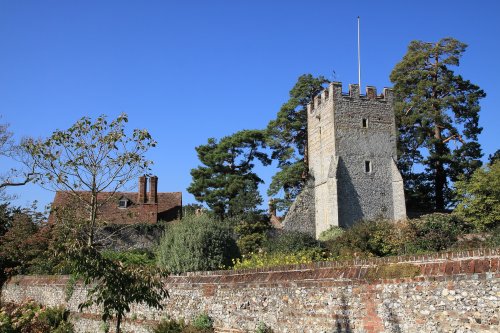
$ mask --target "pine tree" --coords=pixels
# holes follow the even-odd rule
[[[290,92],[290,98],[287,102],[283,104],[275,119],[268,124],[267,131],[268,143],[272,151],[272,159],[278,161],[278,168],[280,169],[273,177],[268,192],[268,196],[277,196],[281,192],[285,195],[275,201],[279,210],[286,210],[291,204],[302,189],[307,179],[308,164],[307,157],[307,104],[320,92],[324,89],[324,85],[329,81],[322,76],[314,77],[310,74],[304,74],[298,78],[297,82]]]
[[[224,137],[218,141],[213,138],[208,139],[208,144],[195,147],[202,165],[190,171],[193,178],[191,185],[187,189],[199,202],[204,202],[222,219],[228,216],[238,216],[256,208],[263,201],[258,191],[258,185],[263,182],[252,170],[254,166],[253,162],[256,158],[264,165],[269,165],[271,161],[266,154],[260,151],[261,147],[265,146],[265,132],[258,130],[242,130],[230,136]]]
[[[445,38],[435,43],[416,41],[411,42],[406,53],[401,62],[396,65],[391,74],[390,78],[393,83],[397,102],[395,106],[397,125],[400,133],[399,148],[400,157],[399,164],[405,180],[409,209],[419,209],[430,206],[435,210],[444,210],[449,204],[452,197],[450,181],[455,181],[461,174],[468,178],[481,164],[480,158],[482,155],[478,137],[482,129],[478,124],[480,107],[479,101],[486,96],[483,90],[453,71],[458,65],[467,45],[452,38]]]

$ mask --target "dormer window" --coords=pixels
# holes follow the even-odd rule
[[[129,201],[127,198],[121,198],[119,201],[118,206],[119,208],[123,208],[123,209],[128,207]]]

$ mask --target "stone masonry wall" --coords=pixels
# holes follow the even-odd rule
[[[126,332],[148,332],[148,328],[167,315],[176,318],[190,318],[202,312],[206,312],[215,319],[218,332],[253,332],[260,321],[269,325],[277,332],[297,333],[302,332],[355,332],[364,333],[387,332],[500,332],[499,320],[500,308],[500,249],[492,249],[417,256],[321,263],[262,270],[202,272],[170,277],[166,280],[171,296],[165,302],[165,310],[159,311],[142,306],[134,306],[123,326]],[[96,308],[84,313],[78,313],[77,306],[85,297],[85,289],[77,283],[70,298],[67,298],[68,277],[40,276],[19,276],[11,279],[2,289],[1,302],[20,302],[30,298],[47,305],[66,305],[73,313],[72,317],[79,332],[99,332],[99,316]]]
[[[406,217],[403,185],[401,176],[395,164],[396,154],[396,132],[393,105],[393,92],[387,88],[378,96],[375,87],[366,87],[366,94],[361,96],[358,84],[349,85],[349,94],[342,93],[342,83],[333,82],[314,98],[307,108],[309,172],[314,182],[315,235],[319,236],[322,232],[332,226],[348,227],[361,220],[367,220],[381,217],[392,220],[398,220]],[[290,224],[297,226],[301,219],[295,213],[287,220],[298,220]]]
[[[334,100],[342,97],[334,95],[335,91],[333,83],[328,88],[322,91],[319,95],[314,98],[312,103],[308,105],[307,111],[308,149],[309,173],[312,177],[314,181],[315,236],[318,237],[322,231],[326,230],[331,226],[339,226],[338,216],[336,172],[331,170],[332,159],[335,155],[336,150],[335,145]]]
[[[283,229],[289,231],[298,231],[310,234],[314,237],[316,236],[315,217],[315,196],[314,183],[313,181],[309,181],[289,209],[283,222]]]
[[[392,106],[392,92],[388,89],[384,90],[383,98],[360,96],[359,85],[349,85],[349,95],[334,99],[335,131],[335,153],[340,159],[337,176],[338,178],[339,220],[344,227],[350,226],[362,219],[373,219],[381,216],[392,220],[394,216],[392,178],[392,162],[396,157],[396,138],[394,112]],[[365,172],[365,162],[371,163],[371,172]],[[367,123],[367,127],[363,129],[362,122],[363,118]],[[404,196],[403,192],[398,195]]]

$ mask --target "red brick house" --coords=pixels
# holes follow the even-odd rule
[[[182,192],[157,192],[158,181],[158,177],[152,175],[149,179],[149,193],[147,190],[147,177],[141,176],[138,183],[138,192],[116,192],[113,194],[109,192],[103,192],[98,194],[97,200],[103,202],[107,200],[98,211],[97,216],[100,221],[109,224],[155,223],[159,221],[172,221],[180,218],[182,209]],[[74,212],[74,207],[78,207],[72,194],[67,191],[57,191],[52,206],[52,212],[58,211],[62,208],[66,208],[70,207]],[[53,213],[50,214],[49,221],[53,221],[55,217]],[[89,192],[81,192],[84,194]]]

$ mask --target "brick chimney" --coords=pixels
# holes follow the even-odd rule
[[[150,179],[150,191],[148,203],[157,203],[158,201],[157,197],[157,193],[158,177],[156,176],[151,176]]]
[[[146,178],[145,176],[141,176],[140,175],[139,180],[138,198],[137,200],[139,204],[142,204],[146,202],[147,190]]]

